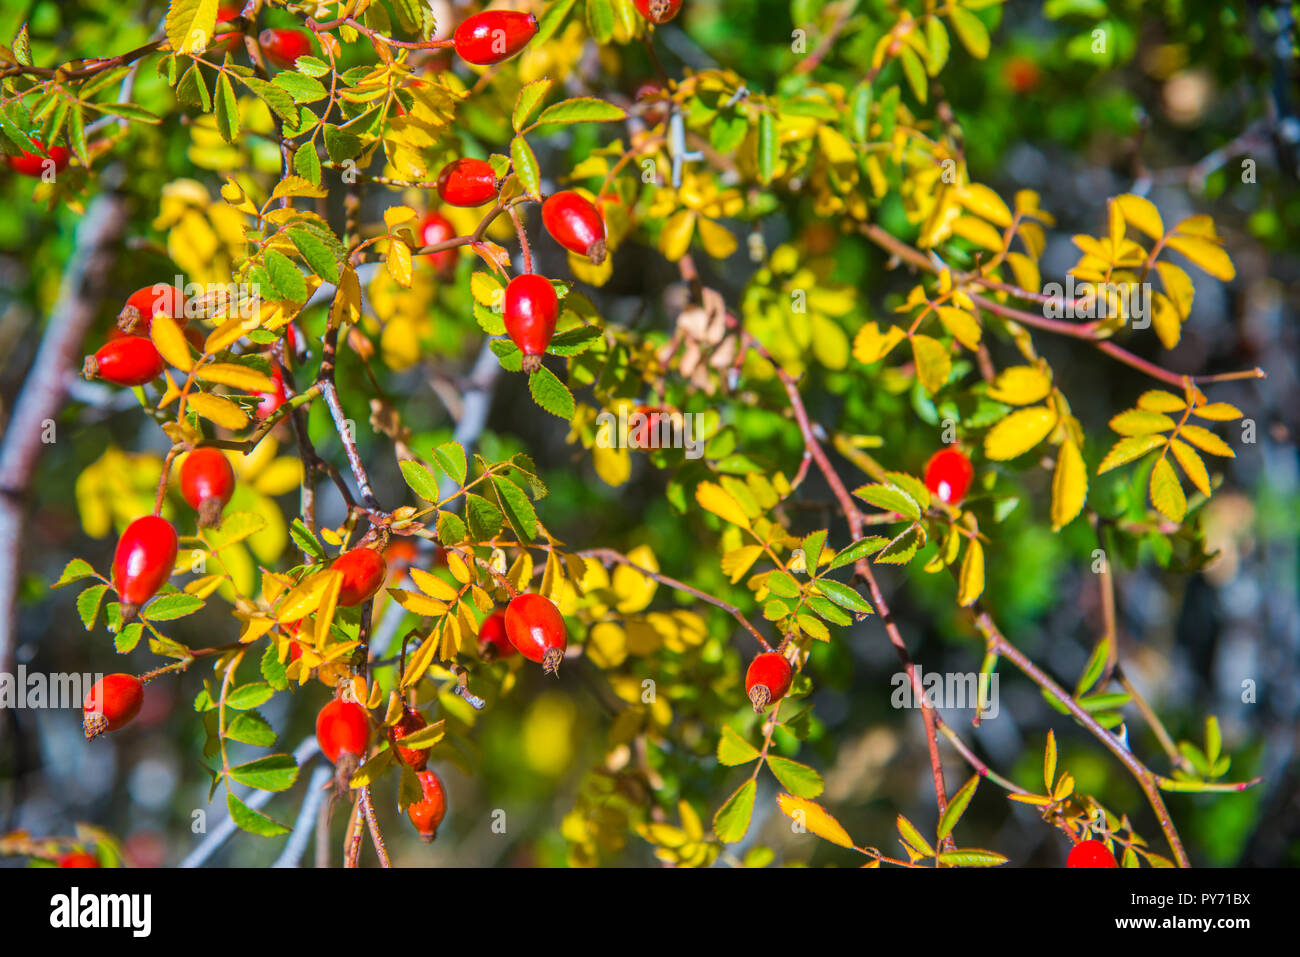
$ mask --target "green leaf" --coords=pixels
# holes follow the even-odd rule
[[[223,72],[218,76],[216,88],[215,116],[220,134],[227,143],[233,144],[238,139],[240,124],[238,102],[228,74]]]
[[[850,97],[848,112],[850,123],[850,135],[852,140],[859,145],[865,144],[869,135],[870,113],[873,95],[873,87],[865,80],[856,85]]]
[[[537,34],[533,38],[532,44],[536,47],[548,40],[557,31],[576,4],[577,0],[552,0],[542,15],[539,19]]]
[[[898,513],[913,521],[919,520],[921,512],[918,503],[904,491],[894,486],[881,484],[868,484],[854,490],[853,494],[884,511]]]
[[[824,551],[828,533],[825,528],[808,534],[801,543],[800,548],[803,552],[807,571],[809,575],[815,575],[822,555]]]
[[[876,555],[875,562],[887,564],[906,564],[914,557],[917,551],[925,542],[924,531],[920,525],[915,523],[909,526]]]
[[[528,195],[535,198],[540,197],[541,183],[537,159],[532,148],[522,136],[515,136],[511,142],[511,155],[514,171],[519,180],[520,184]]]
[[[302,55],[295,61],[294,66],[296,70],[309,76],[319,78],[329,73],[331,68],[326,62],[312,55]]]
[[[534,400],[541,408],[566,421],[571,421],[576,411],[575,401],[569,389],[550,370],[543,366],[529,376],[529,388]]]
[[[989,52],[990,42],[988,31],[983,22],[969,9],[952,4],[950,10],[949,17],[963,45],[971,55],[978,59],[984,59]]]
[[[298,303],[304,302],[307,297],[307,288],[305,279],[302,273],[287,256],[274,249],[268,249],[264,254],[264,259],[273,287],[278,298]]]
[[[806,604],[822,619],[841,626],[847,626],[851,624],[853,619],[835,604],[820,595],[808,595],[805,600]]]
[[[625,111],[611,103],[592,97],[577,97],[562,101],[544,109],[533,125],[538,126],[550,124],[572,124],[586,122],[609,122],[626,120],[627,116]]]
[[[606,45],[612,40],[614,25],[614,12],[611,0],[586,0],[585,6],[588,28],[591,35],[597,44]]]
[[[464,541],[467,534],[467,529],[463,520],[453,513],[446,511],[440,511],[436,528],[439,542],[445,546],[455,545]]]
[[[962,849],[942,852],[938,855],[939,863],[950,866],[967,867],[984,867],[997,866],[1007,862],[1007,858],[1003,855],[991,851],[980,849]]]
[[[286,690],[288,686],[285,665],[279,661],[275,642],[267,642],[266,649],[260,661],[260,670],[269,685],[276,691]]]
[[[527,495],[518,485],[506,478],[493,475],[491,482],[497,494],[498,503],[517,538],[522,542],[531,542],[537,536],[538,526],[536,513],[532,504]]]
[[[297,174],[315,185],[321,185],[321,164],[314,142],[306,141],[300,145],[294,153],[293,162],[294,169]],[[337,279],[337,266],[334,273]]]
[[[1110,636],[1105,636],[1095,647],[1075,688],[1074,693],[1076,698],[1088,692],[1093,686],[1102,673],[1110,654],[1111,640]]]
[[[294,126],[298,123],[300,116],[298,108],[294,103],[292,98],[286,91],[270,82],[265,81],[255,77],[240,77],[245,86],[259,98],[263,100],[269,108],[287,124]]]
[[[93,630],[98,615],[98,611],[103,597],[109,586],[105,584],[96,584],[85,589],[79,594],[76,603],[78,612],[87,632]]]
[[[756,142],[758,179],[764,186],[772,181],[779,150],[775,127],[775,122],[770,111],[765,110],[759,113]]]
[[[182,76],[176,87],[175,93],[178,101],[185,105],[199,109],[205,113],[210,112],[212,107],[212,101],[204,79],[196,61]]]
[[[973,775],[950,799],[947,807],[939,823],[937,831],[937,838],[941,841],[950,834],[966,809],[974,795],[979,783],[979,775]]]
[[[602,330],[597,326],[581,326],[556,335],[551,341],[547,349],[548,354],[567,357],[581,354],[586,351],[598,340],[602,337]]]
[[[289,237],[303,259],[316,275],[331,284],[337,284],[339,276],[339,264],[330,248],[317,236],[305,229],[295,228],[288,231]]]
[[[159,597],[150,602],[140,613],[141,618],[150,621],[159,621],[172,620],[190,615],[202,608],[204,604],[202,600],[195,596],[182,593],[176,593]]]
[[[824,782],[820,774],[814,769],[806,765],[784,758],[768,754],[766,759],[768,767],[788,792],[802,798],[814,798],[821,794],[824,789]]]
[[[724,725],[717,749],[717,756],[719,763],[728,766],[737,766],[749,763],[760,757],[760,752],[728,725]]]
[[[283,753],[268,756],[230,768],[229,776],[237,782],[260,790],[273,791],[283,791],[291,787],[297,778],[299,769],[292,755]]]
[[[302,552],[318,562],[324,561],[326,557],[324,548],[316,537],[305,524],[301,518],[296,517],[290,527],[290,534],[293,540]]]
[[[934,855],[934,851],[910,820],[900,814],[896,820],[896,824],[904,843],[923,856],[929,857]]]
[[[451,478],[459,485],[463,486],[467,477],[467,459],[465,449],[458,443],[453,441],[441,444],[434,450],[433,455],[436,463]]]
[[[800,585],[787,573],[779,569],[768,573],[764,581],[766,586],[772,594],[785,598],[796,598],[800,593]]]
[[[120,654],[127,654],[137,646],[143,634],[143,626],[141,622],[135,621],[124,627],[114,638],[115,650]],[[115,609],[117,605],[111,605]]]
[[[740,787],[715,814],[713,821],[713,829],[718,838],[725,843],[735,843],[743,838],[749,827],[756,795],[757,786],[755,780],[751,778]]]
[[[512,124],[515,131],[520,131],[530,120],[551,87],[553,80],[549,77],[544,77],[524,85],[518,94],[512,114]]]
[[[362,151],[362,142],[356,135],[341,130],[337,127],[328,123],[323,126],[326,150],[332,162],[338,164],[354,158]]]
[[[258,712],[250,710],[237,714],[227,726],[225,735],[228,739],[260,747],[269,747],[275,744],[276,735],[268,723]]]
[[[274,691],[267,683],[258,682],[241,686],[228,692],[225,699],[226,707],[237,710],[247,710],[256,708],[274,696]]]
[[[231,818],[240,829],[253,834],[265,837],[273,837],[290,833],[290,828],[249,807],[232,793],[227,792],[227,805]]]
[[[814,586],[823,594],[838,605],[852,612],[859,614],[868,614],[873,612],[872,606],[848,585],[832,579],[817,579]]]
[[[315,102],[325,98],[329,95],[327,89],[317,80],[301,73],[288,70],[284,70],[276,74],[272,82],[290,95],[295,103],[302,104]]]
[[[481,496],[470,493],[465,496],[466,503],[465,509],[470,531],[476,540],[483,541],[495,537],[501,530],[505,518],[496,506]]]
[[[72,582],[95,576],[95,570],[88,562],[79,558],[75,558],[67,563],[58,580],[51,585],[51,589],[56,589]]]
[[[399,463],[399,467],[407,484],[417,496],[427,501],[435,503],[439,501],[439,495],[437,483],[432,474],[423,464],[413,460],[404,460]]]
[[[869,556],[887,545],[890,540],[882,536],[867,536],[853,543],[837,553],[829,565],[827,571],[832,570],[856,563],[860,559]]]

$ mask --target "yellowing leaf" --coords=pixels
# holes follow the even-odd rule
[[[273,392],[276,386],[270,377],[255,369],[231,363],[213,363],[199,367],[196,375],[199,379],[236,388],[246,392]]]
[[[410,247],[399,239],[391,238],[386,259],[387,273],[400,285],[404,287],[410,287],[412,280],[412,259]]]
[[[937,311],[940,321],[947,330],[951,334],[963,345],[972,351],[978,348],[982,332],[980,325],[974,316],[965,310],[953,307],[939,307]]]
[[[1000,252],[1004,244],[1002,234],[996,229],[983,220],[970,216],[961,216],[954,221],[951,227],[954,234],[968,240],[975,245],[993,252]]]
[[[997,401],[1012,405],[1026,405],[1043,400],[1051,391],[1051,379],[1037,367],[1026,365],[1007,367],[999,374],[988,390],[988,397]]]
[[[876,322],[869,322],[862,327],[855,337],[853,345],[853,357],[864,364],[871,364],[885,357],[905,336],[905,331],[896,326],[890,326],[882,334]]]
[[[413,567],[408,569],[408,573],[416,586],[426,594],[440,601],[447,602],[455,601],[459,595],[459,591],[453,586],[430,572]]]
[[[160,313],[153,318],[150,329],[150,336],[155,347],[164,360],[174,367],[186,372],[191,370],[193,362],[189,344],[180,328],[173,319]]]
[[[1175,438],[1169,445],[1175,458],[1195,487],[1207,497],[1212,494],[1212,490],[1207,469],[1203,460],[1192,447]]]
[[[951,356],[946,345],[931,337],[919,334],[912,336],[911,340],[917,375],[922,385],[929,393],[934,394],[943,386],[951,372],[952,364]]]
[[[165,32],[173,50],[179,53],[193,54],[203,52],[212,41],[217,19],[217,0],[172,0],[165,20]]]
[[[1235,453],[1230,446],[1214,433],[1200,426],[1185,423],[1177,435],[1201,450],[1217,456],[1235,458]]]
[[[1057,421],[1057,414],[1045,406],[1035,406],[1017,410],[998,422],[985,437],[984,444],[985,456],[995,461],[1004,461],[1013,459],[1035,447],[1050,433]]]
[[[764,551],[760,545],[748,545],[730,551],[723,555],[721,565],[723,571],[732,583],[740,581]]]
[[[1163,222],[1157,209],[1149,200],[1133,194],[1122,194],[1111,201],[1120,208],[1125,221],[1153,239],[1160,239],[1164,234]]]
[[[958,604],[963,607],[971,604],[979,598],[985,588],[985,571],[984,552],[981,542],[976,538],[971,538],[959,574]]]
[[[334,579],[341,578],[340,573],[331,569],[324,569],[309,576],[286,595],[277,608],[276,618],[281,624],[297,621],[316,610],[330,589]]]
[[[1169,297],[1160,292],[1155,292],[1151,299],[1151,323],[1164,348],[1171,349],[1176,347],[1181,338],[1182,320]]]
[[[1173,467],[1166,458],[1161,457],[1156,463],[1152,470],[1150,482],[1150,490],[1151,500],[1156,509],[1172,521],[1181,523],[1186,513],[1186,498]]]
[[[1141,395],[1137,402],[1137,407],[1148,411],[1165,413],[1180,412],[1186,408],[1186,401],[1178,396],[1164,390],[1149,390]]]
[[[631,614],[641,611],[649,605],[658,587],[657,581],[628,566],[620,564],[613,570],[611,584],[617,598],[616,607],[622,614]],[[627,553],[627,558],[637,566],[653,572],[659,572],[658,561],[652,549],[646,545],[641,545]]]
[[[1212,276],[1226,282],[1235,278],[1235,268],[1228,254],[1218,245],[1208,240],[1197,237],[1176,234],[1166,241],[1166,245],[1185,256],[1191,262]]]
[[[817,803],[786,793],[782,793],[777,796],[778,805],[781,811],[793,820],[801,824],[811,833],[833,843],[846,848],[854,847],[853,841],[839,822]]]
[[[1080,451],[1073,441],[1068,440],[1060,446],[1053,478],[1051,514],[1053,530],[1058,530],[1074,519],[1080,512],[1086,500],[1088,488],[1086,466]]]
[[[714,483],[705,481],[700,483],[696,489],[696,501],[708,511],[733,524],[746,528],[750,528],[750,520],[740,505],[730,493]]]
[[[1022,253],[1016,252],[1009,252],[1006,258],[1015,278],[1016,283],[1022,290],[1037,291],[1042,287],[1041,275],[1037,264],[1030,258]]]
[[[1118,414],[1111,419],[1109,423],[1111,429],[1122,435],[1131,436],[1166,431],[1173,428],[1176,423],[1168,416],[1161,413],[1138,409],[1131,409]]]
[[[1099,465],[1097,471],[1098,475],[1138,458],[1150,451],[1164,444],[1165,436],[1153,433],[1125,438],[1116,443],[1111,449]]]
[[[957,198],[959,203],[967,209],[997,226],[1005,228],[1011,225],[1012,219],[1011,213],[1006,204],[994,190],[982,184],[971,183],[959,192]]]
[[[229,399],[210,393],[192,393],[187,398],[188,406],[201,416],[225,428],[235,430],[244,427],[248,422],[248,418],[241,408]]]
[[[1195,406],[1192,410],[1192,414],[1202,418],[1214,421],[1230,421],[1240,418],[1243,413],[1233,405],[1223,402],[1217,402],[1204,405]]]
[[[441,617],[447,613],[448,606],[442,602],[419,593],[391,588],[389,592],[404,609],[415,615],[425,617]]]
[[[687,251],[694,232],[696,217],[695,213],[688,209],[681,209],[672,215],[664,224],[660,232],[658,243],[659,250],[666,259],[674,262],[680,259]]]

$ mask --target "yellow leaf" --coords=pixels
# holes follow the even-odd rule
[[[188,404],[197,414],[225,428],[234,430],[244,427],[248,422],[248,418],[241,408],[229,399],[210,393],[191,393],[187,399]]]
[[[696,217],[695,213],[688,209],[682,209],[673,214],[664,224],[660,232],[658,243],[659,250],[666,259],[674,262],[680,259],[687,251],[694,232]]]
[[[1079,449],[1073,441],[1068,440],[1060,446],[1053,478],[1051,516],[1054,531],[1062,528],[1078,515],[1086,501],[1088,486],[1086,466]]]
[[[927,336],[918,334],[911,337],[911,341],[918,379],[929,393],[934,394],[943,386],[951,372],[952,364],[951,356],[947,347],[937,340]]]
[[[696,499],[701,506],[726,521],[744,528],[750,528],[750,520],[744,510],[731,494],[721,487],[711,482],[700,482],[696,489]]]
[[[389,592],[404,609],[415,615],[423,617],[441,617],[447,613],[448,605],[419,593],[397,589],[389,589]]]
[[[1157,262],[1155,267],[1162,280],[1165,292],[1180,318],[1185,320],[1191,311],[1195,292],[1194,286],[1190,277],[1181,267],[1167,262]]]
[[[1004,246],[1002,234],[996,229],[983,220],[970,216],[960,216],[952,224],[952,230],[954,234],[968,240],[975,245],[994,252],[1000,252]]]
[[[786,793],[782,793],[777,796],[778,805],[781,811],[793,820],[801,824],[811,833],[833,843],[846,848],[854,847],[853,841],[839,822],[817,803]]]
[[[1205,428],[1190,424],[1185,424],[1179,431],[1178,435],[1201,450],[1217,456],[1235,458],[1235,452],[1217,435]]]
[[[610,486],[617,487],[629,481],[631,469],[631,455],[625,446],[614,447],[598,444],[592,448],[593,466],[601,479]]]
[[[458,589],[439,577],[423,569],[413,567],[408,570],[409,575],[416,586],[427,595],[440,601],[447,602],[455,601],[459,595]]]
[[[1018,252],[1010,252],[1006,257],[1014,275],[1016,283],[1022,290],[1037,291],[1042,287],[1041,275],[1037,265],[1030,257]]]
[[[391,238],[386,259],[387,273],[400,285],[404,287],[410,287],[412,280],[412,260],[410,248],[398,238]]]
[[[976,318],[970,313],[964,310],[953,307],[939,307],[937,310],[940,321],[947,330],[951,334],[963,345],[972,351],[978,348],[980,342],[982,330]]]
[[[401,679],[401,687],[406,688],[410,687],[419,681],[431,664],[438,648],[438,642],[439,628],[435,628],[422,642],[414,653],[409,655],[406,669]],[[452,619],[444,619],[444,626]]]
[[[1122,194],[1111,201],[1120,208],[1125,221],[1153,239],[1160,239],[1164,234],[1164,227],[1157,208],[1148,200],[1133,194]]]
[[[1109,421],[1110,428],[1121,435],[1131,436],[1166,431],[1175,427],[1175,421],[1165,414],[1141,409],[1131,409],[1118,414]]]
[[[230,363],[213,363],[199,367],[196,376],[202,380],[233,387],[249,393],[259,392],[274,392],[275,385],[271,378],[263,373],[249,367]]]
[[[1006,204],[994,190],[982,184],[972,183],[960,191],[957,197],[959,203],[970,211],[999,227],[1007,227],[1011,225],[1012,219],[1011,213]]]
[[[758,545],[748,545],[728,552],[723,555],[721,562],[722,570],[733,584],[741,580],[755,562],[763,554],[763,548]]]
[[[708,254],[716,259],[724,259],[731,255],[737,248],[737,241],[731,232],[713,221],[705,217],[699,217],[696,224],[701,242]]]
[[[905,331],[896,326],[891,326],[882,334],[876,322],[869,322],[862,327],[855,337],[853,345],[853,357],[865,364],[871,364],[885,357],[905,336]]]
[[[150,336],[155,347],[164,360],[174,367],[186,372],[192,370],[193,362],[189,344],[180,328],[173,319],[160,313],[153,318],[150,329]]]
[[[1096,474],[1100,475],[1110,470],[1140,457],[1155,448],[1164,444],[1166,438],[1161,434],[1154,433],[1124,438],[1117,442],[1108,453],[1098,467]]]
[[[1141,395],[1137,402],[1137,407],[1148,411],[1164,413],[1180,412],[1186,408],[1186,403],[1184,399],[1172,393],[1162,390],[1149,390]]]
[[[1180,253],[1197,266],[1212,276],[1226,282],[1236,277],[1235,268],[1228,254],[1218,245],[1211,241],[1193,236],[1175,235],[1166,240],[1166,245]]]
[[[400,205],[389,207],[384,210],[384,220],[386,226],[390,232],[397,226],[413,221],[418,214],[409,206]]]
[[[614,568],[612,576],[612,587],[617,597],[616,609],[623,614],[632,614],[643,610],[649,605],[658,587],[658,582],[625,565],[620,564]],[[652,549],[646,545],[640,545],[627,553],[628,559],[639,567],[655,572],[659,572],[659,565]]]
[[[1214,421],[1230,421],[1240,418],[1243,413],[1233,405],[1223,402],[1217,402],[1209,404],[1196,406],[1192,410],[1192,414],[1202,418]]]
[[[330,587],[332,578],[342,578],[338,572],[327,568],[310,575],[287,594],[278,606],[276,618],[282,624],[297,621],[316,610]]]
[[[331,626],[336,612],[343,581],[341,573],[328,568],[325,574],[325,585],[320,602],[316,609],[314,620],[313,643],[317,651],[324,651],[329,638]]]
[[[326,191],[303,178],[291,174],[279,182],[272,193],[272,199],[278,199],[284,197],[313,197],[318,198],[327,196]]]
[[[1057,414],[1045,406],[1034,406],[1015,411],[997,423],[986,436],[984,442],[985,456],[995,461],[1004,461],[1013,459],[1035,447],[1050,433],[1057,421]]]
[[[213,355],[227,348],[241,338],[248,330],[250,322],[241,316],[235,316],[224,323],[207,336],[204,345],[204,354]]]
[[[1201,492],[1208,497],[1213,493],[1206,465],[1200,456],[1192,447],[1175,438],[1170,444],[1172,453],[1193,485]]]
[[[1164,293],[1156,292],[1152,295],[1152,310],[1151,321],[1154,329],[1163,346],[1167,349],[1172,349],[1176,347],[1181,337],[1182,318],[1171,300]]]
[[[988,397],[996,401],[1012,405],[1028,405],[1043,399],[1051,392],[1051,379],[1037,367],[1026,365],[1006,367],[997,377],[988,390]]]
[[[584,647],[584,654],[597,666],[606,670],[619,667],[628,657],[627,637],[625,631],[618,624],[611,622],[600,622],[590,629]]]
[[[1151,500],[1156,509],[1172,521],[1181,523],[1186,513],[1186,499],[1174,469],[1166,458],[1160,457],[1151,471],[1150,490]]]
[[[968,606],[980,597],[985,587],[985,567],[983,547],[979,539],[971,538],[959,574],[958,602],[960,606]]]
[[[174,52],[188,54],[202,53],[212,41],[217,18],[217,0],[172,0],[165,20],[165,32]]]

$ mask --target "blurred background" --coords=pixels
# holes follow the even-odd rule
[[[1177,349],[1165,354],[1152,335],[1133,334],[1125,345],[1179,373],[1262,367],[1268,378],[1214,386],[1210,398],[1234,403],[1255,426],[1253,443],[1233,434],[1224,485],[1201,516],[1205,546],[1218,559],[1191,575],[1161,565],[1167,542],[1113,550],[1123,667],[1178,741],[1205,742],[1204,716],[1218,715],[1232,780],[1265,779],[1245,794],[1166,796],[1195,865],[1300,865],[1300,555],[1299,369],[1300,161],[1295,21],[1287,3],[1016,1],[981,12],[993,28],[992,53],[982,62],[956,52],[940,79],[963,138],[970,175],[1006,195],[1033,188],[1058,221],[1042,263],[1044,280],[1061,279],[1078,258],[1070,234],[1104,229],[1106,197],[1130,190],[1148,196],[1168,223],[1198,213],[1212,214],[1238,271],[1229,285],[1198,273],[1196,302]],[[680,744],[632,756],[612,745],[607,673],[587,660],[553,682],[532,671],[479,718],[464,714],[463,761],[439,763],[450,812],[432,848],[417,843],[386,792],[376,800],[396,865],[653,865],[655,847],[626,828],[642,812],[678,824],[677,799],[685,797],[705,824],[744,776],[712,760],[721,724],[753,732],[735,677],[750,652],[725,615],[697,605],[710,633],[698,646],[643,663],[726,693],[673,699]],[[133,866],[175,865],[200,843],[195,812],[206,811],[209,831],[226,812],[220,797],[209,806],[202,723],[191,707],[203,679],[200,668],[150,685],[133,730],[86,744],[78,710],[0,710],[0,830],[71,836],[79,822],[103,829]],[[87,634],[75,609],[75,589],[48,589],[74,554],[103,569],[133,501],[151,498],[162,437],[129,395],[77,384],[27,495],[16,657],[30,672],[145,671],[154,659],[141,647],[123,664],[102,627]],[[874,618],[813,649],[806,740],[779,734],[777,747],[825,776],[824,803],[857,840],[895,854],[894,816],[931,822],[934,801],[919,715],[889,705],[898,660]],[[552,491],[538,508],[550,529],[574,547],[653,548],[663,572],[742,604],[748,594],[721,575],[715,535],[665,496],[670,476],[637,456],[626,485],[605,485],[563,423],[536,408],[518,376],[498,381],[481,447],[491,457],[527,450]],[[989,553],[988,604],[1012,641],[1068,687],[1082,670],[1102,624],[1091,529],[1081,520],[1056,536],[1045,526],[1048,478],[1019,475],[1024,501],[1007,516]],[[30,180],[0,178],[0,416],[8,420],[72,250],[80,209],[34,202]],[[1049,726],[1079,789],[1128,814],[1157,851],[1166,851],[1136,783],[1085,732],[1047,706],[1035,686],[1002,669],[999,716],[972,729],[968,710],[943,715],[1000,772],[1028,788],[1037,785]],[[656,37],[668,73],[724,65],[769,92],[792,64],[791,31],[821,37],[844,13],[844,3],[687,0],[683,14]],[[87,353],[100,342],[130,291],[175,273],[157,217],[165,185],[191,177],[215,193],[220,165],[199,127],[171,122],[128,135],[96,174],[132,196],[131,255],[120,259]],[[448,439],[452,425],[438,388],[469,370],[482,336],[470,320],[466,262],[455,288],[429,289],[403,337],[369,329],[418,448]],[[827,261],[827,281],[857,289],[854,311],[836,318],[850,336],[867,317],[882,319],[914,280],[888,268],[881,252],[796,198],[760,221],[766,249],[788,242]],[[0,1],[0,38],[28,23],[36,62],[127,49],[147,40],[163,3]],[[917,473],[938,441],[938,414],[907,392],[860,398],[852,370],[815,372],[803,390],[815,419],[882,439],[881,461]],[[928,673],[977,671],[983,646],[954,608],[948,579],[886,570],[881,580],[914,658]],[[1153,384],[1096,352],[1037,337],[1090,437],[1089,463],[1108,448],[1106,421]],[[632,241],[620,248],[610,284],[587,292],[609,319],[667,331],[684,294],[676,267]],[[962,822],[964,844],[997,849],[1017,865],[1062,865],[1065,838],[986,784]],[[720,862],[852,865],[860,856],[791,832],[764,774],[753,827]],[[573,61],[535,67],[571,73],[568,88],[629,96],[653,73],[642,48],[573,46]],[[856,83],[888,16],[882,3],[859,2],[820,74]],[[742,442],[794,474],[800,449],[772,406],[734,412]],[[307,738],[328,691],[314,680],[262,709],[288,751]],[[274,472],[289,440],[247,467],[243,508],[296,510],[296,497]],[[744,244],[726,263],[697,257],[705,282],[739,303],[757,269]],[[406,494],[385,438],[362,425],[359,438],[382,502]],[[598,130],[582,127],[537,143],[542,170],[563,170],[600,143]],[[284,843],[240,834],[211,860],[230,865],[269,865]],[[216,607],[178,623],[173,636],[196,647],[230,626]],[[829,494],[810,477],[795,532],[834,523]],[[1155,737],[1131,709],[1127,713],[1130,745],[1159,773],[1170,772]],[[364,423],[365,371],[350,355],[339,372],[351,414]],[[310,775],[266,806],[266,813],[292,824]],[[483,109],[465,139],[498,150],[507,140]],[[316,408],[311,432],[322,454],[341,464],[342,453]],[[282,527],[250,545],[250,565],[284,549]],[[1141,493],[1141,475],[1100,489],[1122,505]],[[907,239],[902,210],[885,204],[877,221]],[[565,260],[543,247],[539,270],[567,277]],[[944,744],[950,791],[969,771]],[[254,150],[233,160],[274,171],[278,157]],[[322,525],[341,517],[338,500],[321,487]],[[166,96],[163,84],[143,71],[138,96]],[[331,836],[337,865],[345,811],[338,811]],[[416,357],[398,355],[406,335],[421,342]],[[1105,53],[1094,52],[1094,30],[1105,32]],[[891,66],[877,84],[903,83]],[[322,317],[304,318],[308,343]],[[679,606],[661,587],[656,606]],[[754,225],[725,222],[740,237]],[[389,200],[373,195],[367,217]],[[450,24],[465,14],[445,3]],[[490,826],[505,811],[505,834]]]

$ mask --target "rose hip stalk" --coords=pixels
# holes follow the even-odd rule
[[[543,596],[536,594],[521,594],[512,599],[506,609],[505,625],[508,638],[521,655],[532,661],[541,663],[545,674],[555,673],[564,654],[567,644],[567,630],[564,620],[555,604]]]
[[[135,519],[123,533],[117,544],[112,565],[112,582],[119,597],[122,623],[133,621],[141,606],[154,596],[171,575],[175,565],[178,549],[177,535],[171,523],[157,516],[150,515]]]
[[[558,297],[551,283],[544,277],[531,273],[514,277],[505,290],[503,307],[505,328],[510,338],[523,354],[522,371],[531,374],[541,368],[542,358],[554,334],[559,308]]]

